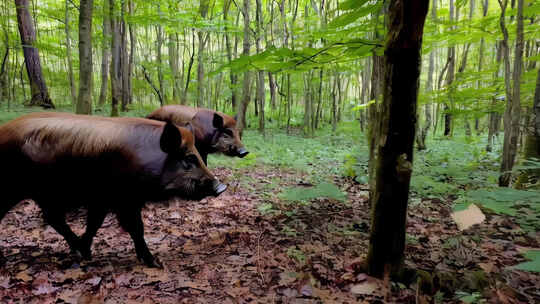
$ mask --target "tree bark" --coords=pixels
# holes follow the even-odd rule
[[[70,17],[69,8],[69,0],[65,0],[65,21],[64,19],[65,24],[66,46],[66,57],[68,65],[68,74],[70,86],[71,98],[72,104],[77,104],[77,91],[74,78],[73,69],[73,64],[71,46],[70,28],[69,24],[70,22],[69,15]]]
[[[379,139],[377,143],[378,156],[376,170],[376,189],[373,196],[371,233],[367,261],[368,275],[379,277],[401,274],[404,263],[405,233],[409,188],[412,169],[418,89],[421,63],[421,47],[424,24],[429,5],[429,0],[391,0],[389,10],[389,26],[385,55],[383,96],[379,126]]]
[[[238,104],[237,117],[237,127],[241,135],[243,130],[246,126],[246,113],[247,107],[249,103],[250,97],[250,91],[251,75],[250,71],[244,71],[243,90],[243,94],[241,102]],[[250,0],[244,0],[243,12],[244,22],[244,27],[243,56],[249,56],[250,46],[250,20],[249,16],[250,10]]]
[[[98,103],[98,107],[102,108],[104,104],[107,97],[108,81],[109,68],[111,35],[111,26],[110,22],[109,6],[104,3],[103,6],[103,31],[104,41],[102,50],[101,67],[101,83],[99,99]]]
[[[232,49],[229,32],[228,31],[228,14],[232,0],[224,0],[223,16],[225,24],[225,39],[227,58],[229,64],[233,58],[232,53]],[[236,109],[238,97],[238,91],[236,87],[237,85],[237,76],[231,68],[229,75],[231,90],[231,105],[233,109]]]
[[[109,0],[109,17],[111,25],[111,32],[112,36],[111,43],[111,66],[110,70],[111,76],[111,116],[115,117],[118,116],[118,105],[121,100],[121,53],[121,45],[120,24],[119,17],[117,13],[117,9],[114,0]]]
[[[513,80],[513,92],[510,83],[510,59],[508,41],[508,32],[505,23],[505,14],[508,0],[499,0],[502,12],[501,11],[500,25],[504,36],[502,44],[505,73],[505,82],[507,101],[507,107],[504,116],[504,142],[499,181],[499,186],[504,187],[508,187],[511,180],[511,172],[516,158],[518,141],[520,129],[519,125],[521,112],[520,101],[520,84],[523,60],[523,47],[524,43],[523,24],[523,0],[518,0],[517,21],[517,32],[514,61]]]
[[[205,105],[204,101],[205,93],[204,69],[204,56],[205,40],[203,31],[200,28],[197,33],[198,39],[198,43],[197,64],[198,62],[197,71],[197,106],[200,107]],[[209,0],[200,0],[199,12],[202,19],[205,19],[207,15],[209,6]]]
[[[92,114],[93,63],[92,58],[92,24],[93,0],[81,0],[80,3],[79,26],[79,60],[80,64],[79,73],[79,88],[78,99],[76,109],[76,114]]]
[[[157,63],[158,75],[158,79],[160,94],[162,97],[164,103],[168,105],[168,100],[166,92],[164,76],[163,71],[162,48],[163,42],[163,29],[161,25],[157,25],[156,29],[157,35]]]
[[[42,73],[41,64],[38,50],[34,45],[36,40],[36,36],[33,22],[29,12],[29,7],[28,0],[15,0],[18,26],[22,45],[25,63],[31,89],[31,99],[28,105],[33,106],[40,106],[44,108],[54,108],[54,105],[49,95],[45,80]]]
[[[257,102],[259,106],[259,132],[264,135],[265,131],[265,78],[263,70],[257,70],[257,84],[256,88],[257,94]],[[262,0],[256,0],[256,19],[257,29],[256,46],[257,52],[259,55],[262,51],[261,43],[263,31],[263,23]]]
[[[168,41],[169,41],[168,47],[169,51],[169,63],[172,75],[173,87],[173,98],[172,103],[176,104],[180,104],[181,92],[179,78],[179,57],[177,45],[178,45],[178,37],[176,33],[170,33]]]
[[[529,124],[525,125],[527,130],[523,155],[523,159],[540,159],[540,69],[538,69],[536,83],[532,112],[529,119]],[[540,178],[540,169],[526,170],[519,176],[516,187],[521,189],[525,183],[532,183],[536,181]]]
[[[136,36],[133,24],[128,24],[130,41],[130,47],[128,63],[127,74],[127,103],[132,105],[133,97],[132,84],[133,70],[135,58],[136,42]],[[132,17],[134,7],[133,6],[133,0],[128,0],[128,15]]]
[[[455,68],[455,46],[448,47],[448,70],[446,76],[446,85],[448,89],[448,102],[445,103],[444,108],[445,112],[444,117],[444,136],[451,136],[452,122],[452,114],[449,112],[451,109],[450,105],[452,104],[453,95],[453,91],[452,84],[454,80]],[[455,18],[455,14],[454,0],[449,0],[449,12],[450,16],[449,18],[450,22],[453,22]]]

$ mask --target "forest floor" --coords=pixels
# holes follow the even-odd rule
[[[291,169],[257,166],[241,169],[242,181],[234,180],[231,168],[217,168],[213,171],[231,187],[223,195],[198,202],[177,200],[164,204],[149,204],[143,211],[146,239],[152,252],[162,260],[165,269],[146,268],[137,260],[129,235],[120,228],[114,216],[108,216],[94,243],[92,260],[81,262],[71,255],[65,241],[42,221],[39,209],[33,202],[22,202],[3,219],[0,234],[0,245],[8,261],[0,272],[0,303],[219,303],[371,303],[384,300],[397,303],[427,303],[435,297],[439,303],[459,303],[455,295],[458,290],[471,299],[488,299],[490,303],[531,303],[540,301],[540,276],[507,267],[525,261],[520,253],[526,247],[539,247],[539,238],[516,232],[514,223],[507,217],[491,214],[484,223],[463,232],[459,231],[450,216],[451,206],[448,201],[416,199],[409,210],[406,266],[438,274],[441,283],[417,291],[417,284],[384,283],[361,273],[360,266],[367,253],[370,214],[367,199],[367,186],[342,177],[334,180],[347,194],[346,204],[330,199],[316,199],[304,206],[289,205],[275,196],[262,197],[271,181],[277,181],[279,189],[291,186],[309,187],[303,174]],[[69,222],[78,234],[84,230],[84,210],[70,216]],[[276,211],[262,215],[259,206],[273,202]]]
[[[273,132],[265,138],[249,130],[243,140],[252,153],[242,160],[223,157],[209,158],[211,170],[230,187],[219,197],[193,201],[176,200],[159,204],[148,204],[143,210],[145,237],[150,249],[164,264],[164,269],[146,268],[138,261],[129,235],[120,228],[115,217],[109,214],[94,240],[92,261],[81,261],[71,254],[64,239],[42,221],[40,209],[31,201],[22,202],[5,216],[0,225],[0,248],[8,261],[0,269],[0,303],[275,303],[483,303],[540,303],[540,274],[518,270],[511,267],[525,261],[524,252],[540,247],[539,214],[529,210],[514,217],[482,208],[487,218],[480,224],[460,232],[451,217],[457,203],[466,203],[470,188],[495,191],[498,150],[491,154],[483,152],[485,144],[475,138],[444,140],[429,143],[430,150],[416,153],[407,223],[406,266],[421,271],[419,277],[405,284],[374,279],[361,271],[368,250],[370,217],[366,180],[367,152],[355,122],[340,126],[335,134],[322,133],[312,138]],[[84,209],[69,215],[69,223],[78,235],[84,231]],[[307,196],[297,189],[314,189],[335,198],[326,198],[322,195]],[[337,185],[341,193],[317,187],[325,182]]]

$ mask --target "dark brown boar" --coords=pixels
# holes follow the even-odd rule
[[[150,253],[144,238],[141,210],[146,201],[160,201],[172,195],[197,199],[210,195],[218,195],[226,189],[207,169],[194,146],[194,138],[190,131],[172,124],[139,118],[110,118],[60,113],[36,113],[24,116],[0,126],[0,184],[2,188],[0,199],[0,221],[14,205],[24,199],[32,199],[42,208],[44,219],[65,238],[71,249],[81,252],[84,256],[89,257],[92,240],[108,212],[115,213],[121,225],[130,235],[134,243],[137,255],[146,265],[159,267],[161,262]],[[79,239],[65,222],[65,214],[69,209],[85,206],[88,210],[88,224],[86,232]]]
[[[236,120],[232,117],[226,114],[212,110],[203,108],[195,108],[187,106],[177,105],[167,105],[156,110],[147,116],[147,118],[162,121],[169,121],[181,126],[191,126],[196,139],[195,144],[205,164],[207,164],[207,154],[212,153],[220,152],[230,156],[244,157],[249,153],[242,144],[241,137],[236,127]]]

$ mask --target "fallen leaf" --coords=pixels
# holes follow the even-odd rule
[[[90,279],[86,280],[86,283],[91,284],[89,285],[95,286],[99,284],[101,282],[102,278],[98,276],[94,277]]]
[[[18,273],[17,274],[15,277],[16,278],[23,281],[27,282],[32,281],[32,278],[26,271],[22,271]]]
[[[482,223],[486,218],[480,209],[474,204],[470,204],[467,209],[459,211],[454,212],[450,215],[457,225],[459,230],[462,231],[476,224]]]
[[[365,281],[351,286],[350,292],[357,295],[370,295],[375,294],[380,295],[384,285],[382,281],[372,277],[368,277]]]

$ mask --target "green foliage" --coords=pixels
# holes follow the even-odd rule
[[[487,190],[476,190],[467,192],[467,196],[470,201],[480,204],[496,213],[505,214],[513,216],[517,215],[519,209],[526,206],[538,213],[540,210],[540,192],[536,191],[530,191],[518,190],[510,188],[500,187],[502,188],[495,188]]]
[[[316,198],[329,198],[334,199],[340,201],[345,201],[346,197],[344,193],[336,186],[330,183],[322,183],[312,187],[299,187],[286,189],[281,192],[280,196],[284,199],[290,201],[299,201],[304,202],[309,201]]]
[[[481,293],[477,292],[475,292],[471,293],[458,291],[457,293],[456,291],[456,297],[461,301],[468,304],[478,303],[482,303],[486,301],[482,299],[482,297]]]
[[[526,252],[525,251],[524,255],[526,259],[527,259],[531,261],[521,263],[510,268],[521,270],[540,273],[540,250],[530,250]]]

